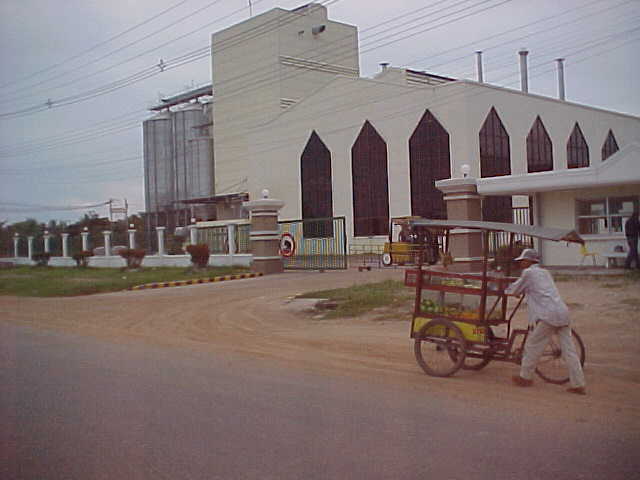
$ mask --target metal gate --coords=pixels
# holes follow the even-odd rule
[[[317,270],[322,269],[347,269],[347,256],[346,221],[345,217],[335,217],[333,218],[309,219],[279,222],[281,241],[280,252],[283,258],[285,269]]]

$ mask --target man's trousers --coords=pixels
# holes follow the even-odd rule
[[[551,339],[553,334],[557,334],[557,336],[561,350],[563,359],[569,371],[570,382],[572,387],[585,387],[585,380],[579,357],[572,339],[571,330],[569,326],[559,327],[554,327],[543,321],[539,321],[533,331],[529,333],[524,349],[524,353],[521,366],[520,377],[530,380],[532,379],[537,364],[545,348]]]

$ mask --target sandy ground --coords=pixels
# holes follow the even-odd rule
[[[520,414],[563,418],[568,421],[640,433],[640,293],[638,285],[613,278],[594,280],[578,277],[557,284],[572,311],[573,325],[585,342],[587,357],[585,370],[589,394],[585,397],[567,394],[564,386],[549,385],[537,378],[533,388],[522,389],[511,386],[510,377],[518,371],[517,365],[495,361],[479,373],[460,370],[454,377],[443,379],[426,376],[415,362],[410,337],[410,304],[405,310],[381,311],[356,319],[320,320],[312,313],[301,311],[299,303],[290,300],[301,292],[379,281],[389,278],[402,280],[404,271],[396,269],[361,272],[352,269],[347,271],[290,273],[234,282],[55,299],[0,297],[0,319],[39,328],[48,328],[97,337],[116,342],[148,342],[169,348],[226,351],[244,354],[258,362],[281,364],[282,368],[297,368],[335,376],[363,378],[376,383],[385,383],[401,392],[406,389],[447,396],[474,406],[494,407],[515,418]],[[524,322],[522,311],[516,322]]]

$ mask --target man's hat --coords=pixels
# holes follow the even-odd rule
[[[527,260],[538,263],[539,261],[540,263],[540,258],[536,250],[532,249],[524,249],[520,255],[520,256],[514,259],[514,261]]]

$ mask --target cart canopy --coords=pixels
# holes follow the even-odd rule
[[[487,231],[506,232],[527,235],[533,237],[547,240],[572,242],[584,244],[584,240],[580,236],[575,230],[560,229],[508,223],[465,220],[440,220],[419,219],[415,220],[409,220],[408,223],[413,226],[420,226],[429,228],[452,229],[461,228]]]

